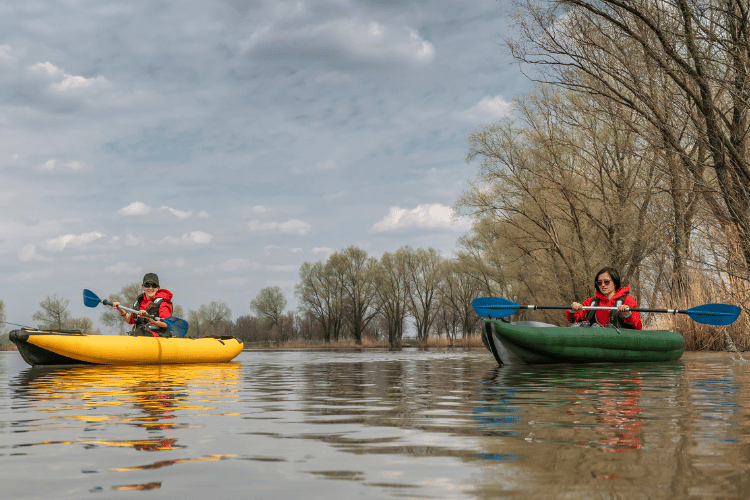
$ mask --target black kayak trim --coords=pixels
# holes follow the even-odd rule
[[[24,361],[33,366],[83,364],[87,365],[94,364],[84,361],[64,356],[42,348],[28,342],[29,332],[25,330],[14,330],[9,333],[9,338],[17,347]],[[64,333],[76,334],[81,335],[77,330]],[[47,333],[46,331],[35,331],[34,334]]]

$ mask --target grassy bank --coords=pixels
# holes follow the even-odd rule
[[[300,340],[281,342],[245,342],[245,348],[254,349],[335,349],[389,348],[388,340],[382,339],[375,339],[363,338],[362,343],[358,345],[353,339],[346,339],[333,342],[313,341],[304,341]],[[402,339],[401,347],[436,348],[452,348],[483,347],[479,336],[474,336],[464,339],[449,339],[442,337],[434,337],[428,338],[427,342],[422,342],[416,339]]]
[[[686,339],[686,350],[691,351],[711,350],[716,351],[750,351],[750,317],[743,309],[738,318],[731,326],[718,326],[704,325],[684,314],[673,315],[667,314],[653,314],[644,327],[650,329],[663,329],[678,332]],[[737,283],[720,286],[714,283],[705,283],[695,280],[686,300],[681,304],[670,304],[666,307],[686,310],[699,305],[709,303],[723,303],[741,306],[750,303],[750,284],[737,279]]]

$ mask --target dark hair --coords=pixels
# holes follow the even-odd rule
[[[621,280],[619,274],[617,270],[611,267],[605,267],[598,272],[595,276],[594,283],[596,290],[601,293],[598,286],[596,282],[601,274],[605,273],[609,274],[615,286],[615,290],[621,289]]]

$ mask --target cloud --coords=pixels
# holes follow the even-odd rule
[[[265,207],[261,205],[257,205],[259,206],[255,206],[250,209],[251,213],[259,215],[265,214],[271,212],[272,210],[271,208]]]
[[[32,244],[23,246],[19,252],[19,260],[23,262],[32,262],[47,261],[51,261],[54,259],[40,255],[36,251],[36,246]]]
[[[464,217],[456,218],[453,208],[437,203],[433,204],[426,204],[420,205],[413,209],[408,209],[397,207],[391,207],[388,215],[371,228],[377,232],[387,232],[405,229],[419,228],[440,229],[465,230],[471,227],[470,220]]]
[[[263,254],[268,257],[271,256],[285,256],[291,254],[299,253],[303,251],[303,249],[298,247],[292,248],[286,247],[282,247],[275,245],[267,245],[263,247]]]
[[[141,216],[150,214],[153,210],[151,207],[140,201],[136,201],[127,206],[120,209],[117,213],[121,215],[130,216]],[[167,212],[180,219],[186,219],[191,217],[193,212],[191,211],[183,211],[167,206],[162,206],[157,210]],[[206,212],[199,212],[199,218],[205,219],[209,217]]]
[[[59,91],[64,91],[84,89],[96,85],[101,85],[109,83],[103,76],[98,76],[95,78],[88,79],[81,76],[75,76],[66,74],[61,82],[53,84],[52,88]]]
[[[218,269],[225,272],[233,272],[246,269],[251,269],[255,270],[260,269],[260,265],[256,263],[252,263],[247,259],[236,258],[234,259],[230,259],[219,265]]]
[[[37,63],[29,68],[32,72],[44,74],[51,79],[58,80],[51,83],[50,87],[56,91],[65,92],[85,89],[94,86],[103,86],[109,83],[103,76],[98,76],[94,78],[86,78],[82,76],[71,75],[66,73],[61,69],[47,61],[44,63]]]
[[[93,232],[85,233],[79,235],[71,234],[63,235],[53,239],[49,239],[45,241],[45,248],[52,251],[62,251],[67,246],[80,246],[106,236],[102,233],[94,230]]]
[[[13,53],[13,48],[9,45],[0,45],[0,59],[16,60],[16,57]]]
[[[207,212],[203,211],[202,211],[198,213],[198,218],[201,219],[206,219],[210,218],[210,216]]]
[[[41,72],[45,73],[50,76],[56,76],[63,75],[64,71],[47,61],[48,62],[42,63],[38,63],[28,68],[35,72]]]
[[[318,22],[303,10],[283,12],[281,18],[259,27],[241,45],[244,54],[258,58],[277,61],[294,59],[302,63],[314,63],[335,68],[378,63],[405,63],[415,65],[427,65],[435,59],[435,49],[432,43],[424,39],[411,27],[397,24],[390,25],[354,17],[328,17]]]
[[[474,123],[482,123],[493,122],[509,114],[512,109],[512,103],[508,102],[501,96],[490,97],[486,96],[478,103],[472,107],[455,115],[459,120]]]
[[[299,265],[267,265],[266,269],[273,272],[295,272],[299,271],[300,267]]]
[[[113,265],[108,266],[103,269],[104,272],[118,275],[122,274],[131,275],[137,275],[142,274],[143,270],[140,266],[122,261],[121,261]]]
[[[48,160],[39,168],[43,171],[49,171],[58,170],[62,168],[72,171],[79,171],[83,169],[85,165],[81,162],[77,161],[59,162],[57,159],[53,158]]]
[[[224,287],[234,287],[238,288],[243,287],[248,282],[247,278],[239,277],[229,277],[231,278],[222,279],[218,280],[217,285]]]
[[[335,252],[335,250],[331,248],[327,247],[315,247],[311,249],[311,250],[313,254],[323,254],[327,256],[328,256]]]
[[[152,209],[147,205],[139,201],[136,201],[127,206],[120,209],[117,213],[127,216],[133,216],[146,215],[150,213]]]
[[[310,231],[311,225],[300,220],[296,219],[290,219],[284,222],[262,222],[256,219],[248,222],[247,227],[251,232],[276,231],[283,233],[290,234],[305,235]]]
[[[178,218],[185,219],[183,218],[188,218],[192,215],[192,211],[183,211],[177,210],[173,208],[165,206],[163,206],[159,208],[168,211]]]
[[[179,238],[168,236],[162,239],[159,243],[166,243],[178,245],[203,244],[208,244],[212,240],[213,236],[207,233],[200,231],[193,231],[183,235]]]
[[[52,274],[53,270],[51,269],[43,269],[34,271],[17,273],[10,276],[8,281],[15,282],[20,282],[41,280],[45,280],[49,279]]]

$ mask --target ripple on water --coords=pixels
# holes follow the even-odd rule
[[[0,398],[1,476],[17,498],[81,497],[116,490],[141,490],[140,494],[191,497],[248,495],[278,497],[279,492],[312,499],[343,495],[370,498],[583,497],[600,496],[635,498],[644,490],[664,492],[664,497],[740,498],[748,491],[741,476],[734,474],[750,465],[742,452],[748,443],[748,402],[750,370],[730,357],[687,354],[681,362],[653,364],[499,367],[485,351],[381,351],[368,352],[245,352],[230,364],[183,367],[70,367],[42,371],[15,365],[9,356],[0,356],[6,389]],[[45,482],[35,480],[38,470],[45,470]]]

